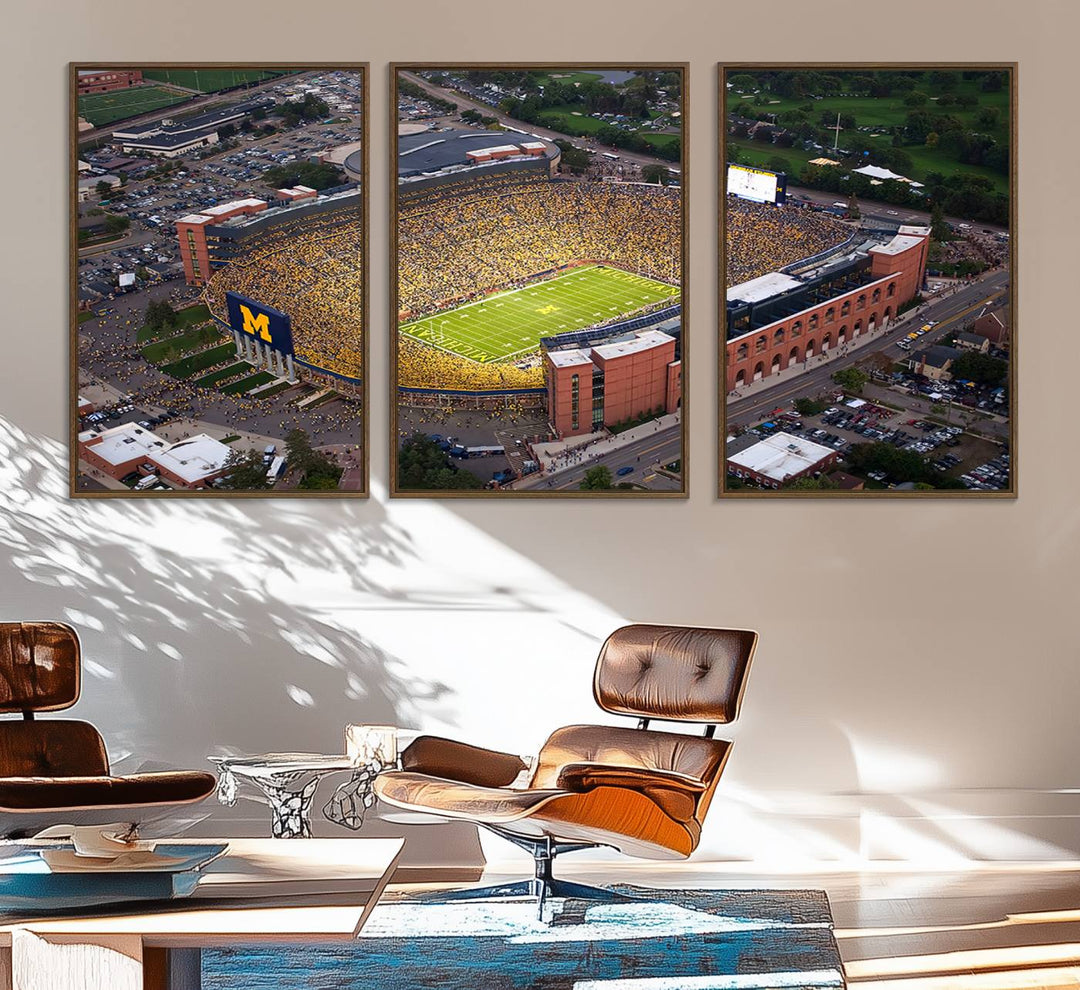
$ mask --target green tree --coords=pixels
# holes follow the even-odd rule
[[[430,437],[418,432],[403,443],[398,456],[398,487],[402,490],[458,490],[481,489],[482,482],[469,471],[458,469],[449,463],[446,453]]]
[[[926,93],[916,90],[912,90],[903,96],[903,101],[904,105],[911,108],[922,107],[928,102],[928,97]]]
[[[996,358],[974,351],[968,351],[956,358],[950,368],[953,377],[967,379],[981,384],[992,385],[998,385],[1005,379],[1007,368],[1006,362]]]
[[[642,177],[645,182],[661,184],[667,184],[670,174],[665,166],[657,164],[646,164],[642,170]]]
[[[126,231],[130,226],[130,221],[128,218],[110,214],[106,216],[105,223],[105,229],[108,234],[120,234]]]
[[[846,393],[859,395],[869,380],[869,374],[856,367],[849,368],[841,369],[833,373],[832,380],[843,388]]]
[[[604,491],[613,489],[613,477],[609,468],[602,465],[588,469],[579,486],[580,490],[593,491]]]
[[[291,466],[301,472],[302,478],[298,487],[307,490],[317,490],[336,489],[344,470],[325,453],[315,450],[306,431],[297,427],[286,435],[286,457]]]
[[[827,407],[824,401],[812,399],[807,397],[801,397],[794,400],[794,405],[798,413],[803,416],[811,416],[820,414]]]
[[[96,194],[101,198],[108,196],[111,191],[111,186],[106,180],[101,180],[95,184],[95,188]]]
[[[217,486],[222,489],[240,491],[254,491],[268,489],[267,470],[260,452],[256,449],[242,451],[234,449],[230,453],[226,463],[226,473]]]
[[[175,328],[178,323],[178,315],[169,302],[165,300],[151,301],[148,305],[145,312],[145,321],[147,326],[156,331]]]

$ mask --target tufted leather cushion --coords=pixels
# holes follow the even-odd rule
[[[0,712],[63,710],[75,703],[80,693],[80,647],[77,635],[71,627],[58,622],[0,622]]]
[[[520,756],[491,750],[436,736],[419,736],[401,754],[402,769],[434,777],[466,782],[477,786],[495,788],[509,785],[526,766]]]
[[[0,722],[0,777],[64,777],[108,774],[108,760],[103,742],[95,727],[83,721],[58,720],[10,721]]]
[[[620,628],[611,634],[601,649],[594,677],[594,695],[599,706],[608,712],[657,719],[719,723],[731,722],[737,717],[747,673],[757,640],[757,634],[751,631],[638,624]]]
[[[216,778],[211,774],[195,771],[175,771],[116,776],[67,776],[63,777],[19,776],[0,779],[0,811],[18,812],[79,810],[115,807],[121,816],[126,808],[198,802],[207,797],[216,788]]]

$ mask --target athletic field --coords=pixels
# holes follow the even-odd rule
[[[211,93],[248,83],[257,82],[280,75],[280,72],[256,70],[230,69],[148,69],[143,72],[144,78],[164,82],[207,93]]]
[[[194,96],[157,86],[137,86],[132,88],[80,95],[78,99],[79,114],[97,128],[123,119],[186,102]]]
[[[559,276],[495,295],[401,326],[401,331],[429,344],[481,363],[501,360],[536,350],[541,337],[577,330],[626,315],[663,300],[676,300],[679,294],[677,287],[617,269],[600,266],[574,268]]]

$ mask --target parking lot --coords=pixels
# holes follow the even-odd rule
[[[841,459],[839,467],[846,471],[852,471],[843,454],[856,444],[881,443],[922,456],[934,471],[945,477],[955,478],[970,490],[993,491],[1008,487],[1009,455],[996,443],[965,432],[961,426],[942,423],[926,418],[916,418],[877,403],[858,400],[859,406],[833,405],[816,415],[801,415],[794,411],[786,411],[768,419],[747,432],[762,437],[781,431],[804,438],[837,451]],[[880,470],[867,473],[868,487],[888,487],[908,479],[889,477]]]

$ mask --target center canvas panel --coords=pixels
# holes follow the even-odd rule
[[[685,496],[683,390],[685,304],[684,65],[435,65],[392,66],[395,117],[392,309],[395,318],[393,494]]]

